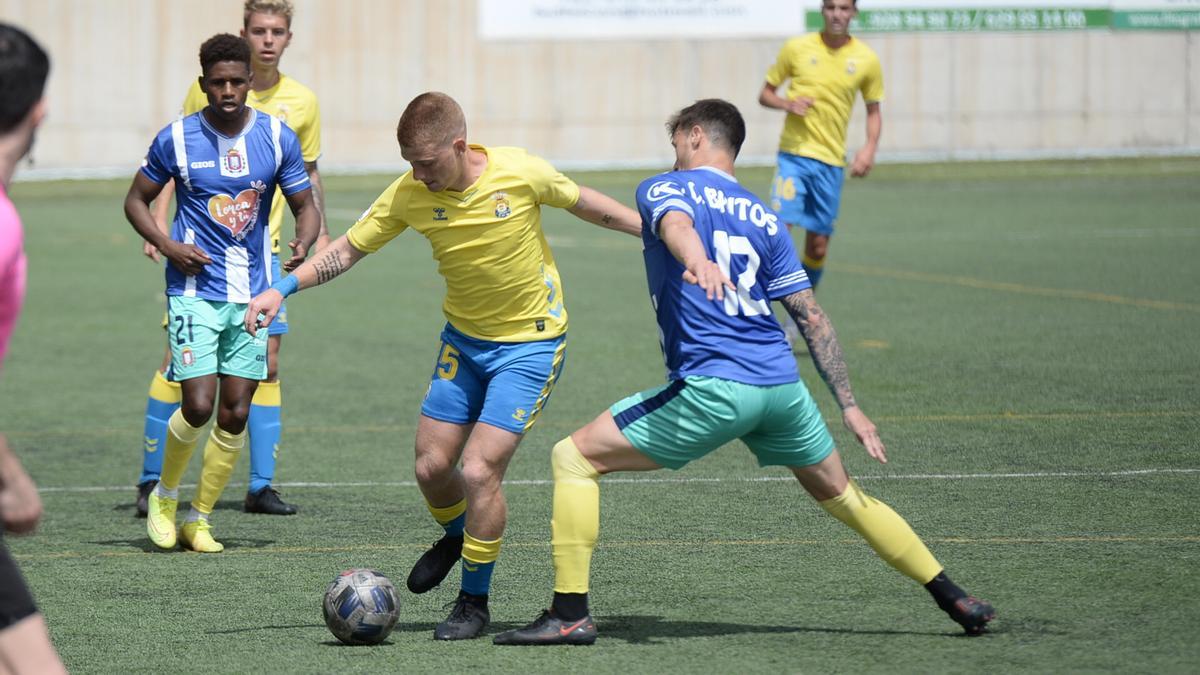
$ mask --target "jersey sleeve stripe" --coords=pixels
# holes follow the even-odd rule
[[[781,287],[808,280],[807,274],[802,270],[786,275],[770,282],[767,287],[767,291],[773,291]]]
[[[172,140],[176,158],[176,161],[182,181],[187,189],[191,189],[188,158],[183,126],[184,118],[178,118],[171,125]]]
[[[652,213],[651,222],[651,232],[656,236],[658,235],[659,223],[661,219],[667,211],[676,210],[681,211],[687,214],[691,218],[695,221],[695,214],[690,204],[683,200],[678,198],[669,198],[658,205]]]
[[[282,164],[282,150],[280,137],[281,135],[281,123],[279,119],[270,115],[271,134],[274,151],[275,167],[277,172]]]

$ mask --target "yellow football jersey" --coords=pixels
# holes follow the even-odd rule
[[[884,92],[881,67],[878,57],[866,44],[852,37],[847,44],[835,50],[826,46],[817,32],[788,40],[780,51],[776,62],[767,71],[766,82],[777,87],[790,79],[785,98],[792,99],[807,95],[815,100],[805,116],[787,114],[780,140],[781,151],[818,160],[836,166],[845,166],[847,128],[857,92],[861,91],[864,101],[868,103],[883,101]]]
[[[408,171],[385,190],[358,222],[347,233],[349,242],[362,252],[375,252],[409,226],[429,239],[440,274],[445,278],[447,290],[443,305],[444,316],[455,329],[473,338],[499,342],[527,342],[554,338],[566,332],[567,320],[560,277],[541,225],[541,206],[572,208],[581,195],[578,186],[544,160],[519,148],[470,146],[488,155],[487,165],[479,179],[462,193],[449,190],[432,193]]]
[[[289,126],[298,135],[304,162],[315,162],[321,154],[320,112],[316,96],[310,89],[281,73],[279,81],[272,88],[260,92],[251,90],[246,101],[249,106],[279,119]],[[279,253],[280,234],[287,200],[277,189],[272,202],[269,223],[269,230],[273,252]],[[199,111],[207,105],[207,99],[198,81],[194,81],[184,101],[183,114],[188,115]]]

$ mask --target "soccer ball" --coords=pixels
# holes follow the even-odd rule
[[[323,610],[326,626],[342,642],[353,645],[378,644],[389,635],[398,619],[398,597],[396,589],[389,579],[378,571],[367,569],[349,569],[340,573],[329,585],[324,595]]]

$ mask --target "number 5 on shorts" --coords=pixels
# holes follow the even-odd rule
[[[459,364],[458,360],[459,352],[451,345],[447,343],[443,343],[443,348],[439,357],[437,366],[438,376],[442,379],[449,380],[453,380],[457,372]]]

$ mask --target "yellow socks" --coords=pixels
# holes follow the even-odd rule
[[[211,513],[233,470],[246,439],[246,433],[232,434],[214,425],[204,452],[204,460],[200,480],[192,507],[203,515]]]
[[[203,427],[193,427],[184,419],[181,410],[177,409],[171,416],[167,425],[168,429],[166,447],[164,452],[162,472],[160,478],[161,487],[170,490],[176,490],[180,483]]]
[[[599,533],[599,473],[580,452],[569,436],[556,444],[551,452],[554,484],[552,527],[552,545],[555,570],[555,593],[588,593],[590,563]]]
[[[885,504],[865,494],[852,480],[847,488],[841,495],[818,503],[829,513],[859,533],[884,561],[905,575],[925,585],[943,569],[904,519]]]

